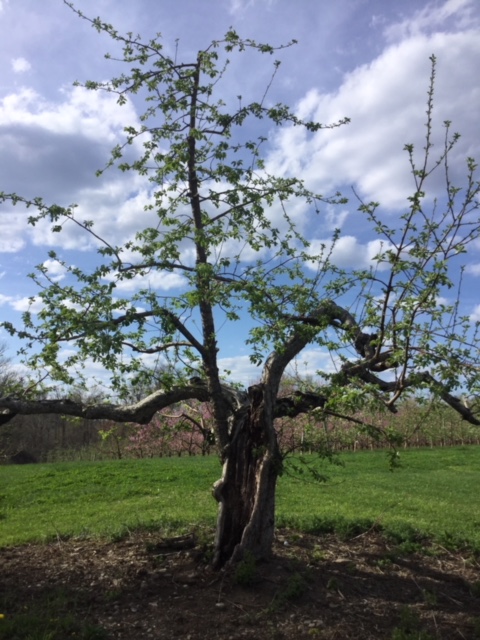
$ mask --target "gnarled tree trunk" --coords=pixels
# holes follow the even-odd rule
[[[239,561],[247,551],[259,560],[271,556],[275,522],[275,499],[276,483],[282,467],[282,460],[274,427],[278,389],[285,368],[310,340],[312,333],[295,329],[281,350],[272,352],[265,362],[261,383],[250,387],[248,391],[248,400],[234,414],[229,443],[223,452],[224,462],[223,477],[214,485],[214,495],[219,502],[219,513],[216,532],[214,565],[221,568],[225,563]]]
[[[229,561],[234,562],[241,560],[246,551],[258,559],[268,558],[271,553],[274,535],[275,515],[275,495],[277,478],[281,470],[282,461],[273,424],[273,407],[272,394],[265,392],[265,384],[259,384],[249,389],[249,403],[237,412],[234,418],[231,441],[226,452],[222,478],[214,486],[214,495],[220,504],[215,543],[214,565],[219,568]]]

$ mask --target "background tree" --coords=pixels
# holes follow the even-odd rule
[[[8,395],[13,388],[19,381],[19,377],[11,366],[11,361],[7,355],[7,345],[4,343],[0,343],[0,394],[3,396]]]
[[[4,420],[18,413],[56,413],[147,424],[160,409],[191,398],[210,403],[223,472],[213,491],[219,506],[214,562],[218,567],[242,557],[247,550],[258,558],[270,555],[274,532],[275,490],[283,461],[273,421],[277,417],[311,411],[357,420],[355,414],[368,402],[393,412],[397,401],[414,389],[426,390],[440,397],[471,423],[480,424],[479,418],[455,396],[455,389],[478,393],[477,335],[467,318],[459,315],[459,292],[453,305],[442,304],[440,296],[455,283],[449,271],[460,266],[459,257],[479,235],[477,166],[469,158],[465,183],[460,188],[450,182],[447,159],[456,140],[447,123],[444,149],[437,158],[431,158],[434,58],[429,92],[425,150],[419,164],[412,146],[406,146],[415,187],[397,229],[384,223],[376,203],[360,203],[360,211],[383,241],[383,248],[373,260],[374,268],[347,273],[334,266],[325,247],[316,255],[288,210],[301,199],[309,207],[312,225],[326,203],[345,202],[337,195],[329,199],[308,190],[300,178],[270,174],[261,156],[269,127],[300,126],[310,133],[347,123],[347,119],[330,125],[303,120],[284,104],[269,105],[266,92],[260,101],[245,104],[239,95],[234,104],[221,94],[221,81],[229,67],[228,55],[250,51],[270,56],[278,49],[240,37],[233,29],[185,63],[165,54],[160,38],[145,42],[129,33],[124,37],[106,22],[84,18],[123,47],[121,60],[130,70],[108,82],[86,82],[89,90],[117,92],[120,105],[132,97],[146,101],[140,127],[127,126],[125,144],[114,148],[110,163],[123,171],[134,171],[151,183],[150,224],[120,247],[97,235],[92,220],[79,220],[75,206],[47,205],[40,199],[28,201],[15,194],[2,193],[0,198],[24,203],[38,212],[29,219],[33,226],[44,217],[52,222],[55,233],[69,220],[98,241],[98,267],[88,270],[68,265],[52,251],[49,257],[62,263],[72,279],[66,284],[52,281],[43,265],[33,277],[40,287],[43,306],[36,319],[26,312],[22,331],[4,322],[7,329],[38,349],[30,360],[31,366],[46,368],[61,385],[77,384],[83,362],[90,357],[111,372],[112,400],[108,403],[86,403],[69,399],[29,400],[21,397],[0,399]],[[226,322],[239,322],[247,312],[253,324],[247,342],[252,360],[263,367],[260,382],[244,390],[224,382],[219,367],[218,328]],[[286,367],[312,341],[332,352],[338,368],[334,374],[324,375],[323,386],[278,397],[279,386]],[[156,272],[181,275],[184,282],[178,295],[168,297],[147,286],[128,297],[117,297],[118,283]],[[183,366],[156,377],[158,389],[135,402],[122,402],[132,384],[147,389],[151,370],[143,365],[146,353]],[[444,168],[446,183],[445,200],[433,204],[426,199],[427,180]],[[258,135],[250,140],[244,135],[246,121],[254,121]],[[74,354],[61,358],[64,343],[74,343]],[[317,265],[313,277],[304,267]],[[273,62],[273,76],[280,63]]]

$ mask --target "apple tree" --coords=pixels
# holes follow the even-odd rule
[[[96,239],[98,263],[90,268],[69,265],[53,251],[49,255],[63,264],[70,278],[60,282],[51,280],[43,264],[33,277],[40,287],[41,312],[24,315],[24,328],[3,325],[33,348],[29,366],[47,371],[65,393],[42,400],[30,392],[0,398],[1,421],[6,422],[16,414],[55,413],[146,425],[158,411],[190,398],[209,403],[223,472],[212,491],[219,505],[214,561],[217,568],[241,558],[247,551],[258,558],[270,555],[274,535],[276,483],[284,465],[275,427],[275,419],[312,411],[319,416],[338,415],[353,419],[367,402],[393,412],[399,399],[411,393],[430,393],[442,399],[470,422],[480,426],[480,416],[460,396],[475,397],[479,389],[477,327],[461,313],[458,289],[451,303],[442,301],[455,289],[464,254],[479,237],[478,186],[475,161],[467,159],[465,179],[461,186],[450,183],[448,157],[457,139],[445,122],[445,146],[437,156],[432,156],[434,57],[428,95],[426,141],[419,157],[412,145],[406,145],[406,170],[412,174],[412,193],[397,224],[387,224],[377,203],[358,202],[359,212],[383,244],[370,269],[340,270],[325,246],[316,256],[290,211],[301,200],[307,205],[312,226],[328,206],[344,201],[338,193],[328,198],[309,190],[299,176],[272,175],[263,159],[269,130],[279,127],[303,127],[309,135],[321,135],[322,128],[343,126],[348,119],[327,125],[299,118],[286,104],[271,104],[266,93],[257,101],[245,103],[222,96],[222,80],[229,72],[228,58],[249,52],[272,62],[277,48],[240,37],[233,29],[204,48],[191,61],[180,61],[166,54],[160,37],[145,42],[131,34],[123,35],[99,19],[90,20],[73,7],[78,14],[121,46],[125,72],[107,82],[88,81],[86,89],[117,93],[120,105],[131,99],[145,105],[138,126],[126,126],[124,144],[114,147],[108,169],[135,173],[149,185],[148,224],[120,245],[96,233],[94,220],[81,220],[75,206],[27,199],[4,190],[0,199],[31,207],[30,224],[49,219],[58,234],[68,221]],[[248,315],[250,328],[245,344],[260,371],[259,382],[245,389],[227,381],[219,365],[221,346],[218,330],[226,323],[242,323]],[[284,370],[311,343],[330,351],[337,368],[312,389],[278,395]],[[68,397],[68,385],[78,384],[82,365],[89,358],[111,373],[111,400],[87,403]],[[132,295],[120,295],[119,284],[132,279],[144,283],[153,273],[180,275],[181,284],[173,296],[141,284]],[[426,197],[430,177],[444,172],[445,196],[434,203]],[[145,356],[157,355],[163,363],[160,373],[145,366]],[[146,391],[139,399],[122,401],[131,385]],[[68,358],[62,357],[63,346],[70,345]],[[273,61],[272,74],[276,75],[280,63]]]

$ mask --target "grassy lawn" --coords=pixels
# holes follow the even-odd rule
[[[447,545],[467,543],[480,551],[480,512],[477,495],[480,484],[480,447],[458,447],[436,449],[406,450],[400,454],[401,467],[391,472],[384,453],[376,451],[344,454],[340,459],[346,466],[339,466],[323,463],[320,470],[328,476],[328,481],[321,484],[296,480],[287,477],[280,480],[278,495],[278,522],[311,532],[345,528],[347,533],[356,525],[367,526],[374,523],[400,536],[407,535],[409,530],[415,529]]]
[[[220,463],[215,457],[196,457],[51,464],[0,467],[0,546],[71,535],[105,535],[114,537],[140,527],[160,526],[172,530],[187,529],[197,524],[214,525],[216,505],[210,493],[211,484],[220,476]],[[374,523],[401,536],[414,529],[433,537],[442,543],[454,545],[464,542],[480,550],[480,510],[478,506],[478,488],[480,484],[480,447],[409,450],[401,453],[401,467],[391,473],[385,452],[360,452],[343,454],[340,459],[345,465],[338,466],[310,457],[309,461],[317,471],[329,477],[326,483],[317,483],[306,473],[299,479],[286,472],[279,482],[277,506],[278,524],[312,532],[338,530],[350,533]]]
[[[210,492],[211,485],[220,475],[221,468],[218,459],[193,457],[96,462],[64,463],[0,467],[0,546],[67,535],[120,535],[130,528],[153,525],[174,528],[190,526],[194,523],[214,523],[216,507]]]

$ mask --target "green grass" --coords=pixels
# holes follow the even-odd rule
[[[220,476],[220,462],[215,458],[197,458],[179,458],[48,464],[0,467],[0,546],[22,543],[35,540],[47,540],[57,536],[102,535],[115,536],[140,527],[159,526],[177,529],[199,523],[214,524],[216,507],[210,493],[211,484]]]
[[[66,463],[0,467],[0,546],[46,540],[60,536],[99,535],[117,537],[142,526],[181,530],[197,525],[214,525],[217,508],[210,492],[211,485],[220,476],[220,464],[215,457],[197,457],[99,462]],[[319,533],[332,530],[353,534],[375,524],[400,541],[414,540],[418,532],[454,548],[464,543],[480,551],[480,512],[477,507],[480,482],[480,446],[438,449],[410,450],[401,453],[401,469],[390,472],[385,452],[358,452],[341,455],[345,466],[336,466],[324,461],[314,461],[315,470],[328,476],[327,483],[310,482],[308,473],[300,481],[286,474],[279,480],[277,507],[278,525]]]
[[[407,450],[400,454],[400,467],[392,472],[389,468],[385,453],[376,451],[344,454],[340,459],[346,466],[337,466],[325,463],[317,465],[316,469],[328,475],[328,481],[321,484],[296,480],[287,477],[280,480],[278,495],[278,523],[308,531],[344,530],[348,533],[367,528],[374,524],[400,539],[414,538],[416,533],[432,537],[443,544],[456,547],[464,543],[480,550],[480,511],[478,507],[478,488],[480,484],[480,446],[450,448]]]

